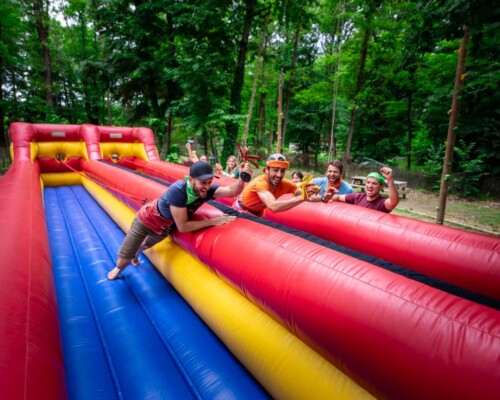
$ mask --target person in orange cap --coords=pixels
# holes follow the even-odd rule
[[[282,154],[277,153],[268,157],[264,170],[264,174],[252,180],[237,198],[233,207],[241,211],[247,211],[254,215],[261,217],[264,213],[264,209],[267,208],[273,212],[279,212],[288,210],[298,205],[304,201],[320,201],[317,196],[313,196],[317,191],[317,187],[312,184],[305,185],[307,196],[301,196],[301,191],[294,182],[288,179],[284,178],[286,171],[291,165]],[[283,199],[279,199],[283,194],[294,194],[294,197]]]

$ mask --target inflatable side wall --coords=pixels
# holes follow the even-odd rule
[[[495,299],[500,301],[500,240],[494,237],[389,214],[341,203],[305,203],[285,212],[275,213],[265,210],[265,218],[300,231],[304,231],[326,240],[334,242],[342,246],[364,253],[460,287]],[[189,172],[187,167],[166,163],[146,163],[137,161],[129,166],[170,182],[180,179]],[[224,177],[215,181],[223,185],[231,184],[234,180]],[[233,204],[225,199],[221,199],[224,204]]]
[[[20,161],[14,163],[0,181],[0,219],[3,230],[0,241],[0,330],[1,334],[0,369],[0,399],[66,399],[65,373],[61,347],[57,308],[42,198],[42,191],[38,166],[25,158],[20,156]]]

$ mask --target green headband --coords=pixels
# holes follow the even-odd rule
[[[384,178],[380,173],[376,172],[372,172],[367,175],[367,178],[371,178],[370,177],[374,178],[379,181],[380,184],[383,185],[386,183]]]

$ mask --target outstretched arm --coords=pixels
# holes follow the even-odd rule
[[[215,191],[214,196],[216,198],[235,197],[241,193],[243,189],[245,184],[241,177],[241,171],[248,172],[251,176],[253,172],[252,170],[247,163],[242,165],[240,171],[240,178],[235,182],[229,186],[224,187],[220,187]]]
[[[181,232],[191,232],[199,230],[203,228],[222,225],[234,221],[237,217],[225,214],[221,216],[215,218],[203,220],[188,220],[187,208],[183,207],[182,208],[170,206],[170,210],[171,212],[178,231]]]
[[[261,200],[266,206],[269,209],[274,213],[288,210],[296,206],[304,201],[301,196],[296,196],[289,198],[281,200],[276,199],[272,193],[266,190],[262,190],[257,192],[258,195]]]
[[[331,201],[345,202],[345,195],[341,195],[335,194],[339,191],[335,188],[329,187],[321,199],[322,202],[327,203]]]

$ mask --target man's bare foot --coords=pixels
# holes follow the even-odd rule
[[[122,272],[122,270],[116,267],[108,273],[107,278],[110,280],[114,280],[118,278],[120,273]]]

